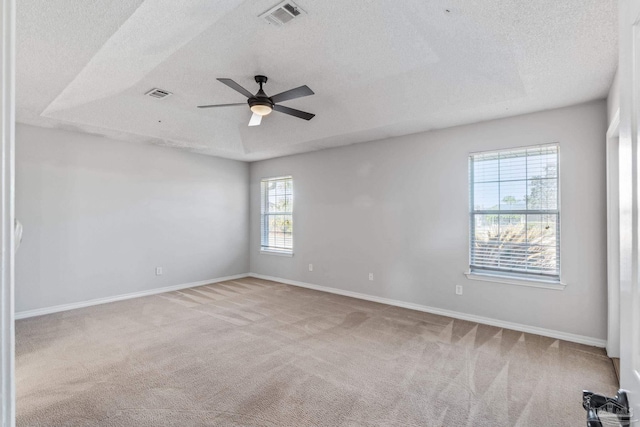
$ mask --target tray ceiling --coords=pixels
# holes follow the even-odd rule
[[[221,157],[252,161],[571,105],[605,97],[617,66],[617,13],[615,0],[584,0],[513,2],[490,0],[480,2],[407,0],[401,3],[378,0],[352,2],[299,0],[295,2],[308,13],[279,28],[257,17],[278,2],[271,0],[131,0],[127,1],[21,0],[17,6],[17,120],[28,124],[77,130],[119,139],[158,144]],[[252,92],[258,89],[252,77],[258,73],[270,77],[264,91],[271,95],[306,83],[317,94],[282,104],[317,114],[310,122],[276,113],[266,116],[259,127],[247,127],[251,113],[246,106],[202,110],[195,107],[202,104],[243,102],[245,98],[214,79],[221,77],[232,78]],[[143,95],[155,87],[174,93],[163,100]]]

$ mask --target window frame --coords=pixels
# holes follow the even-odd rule
[[[294,248],[293,227],[293,218],[294,190],[293,175],[282,175],[280,176],[265,177],[260,179],[260,253],[262,254],[292,257]],[[264,187],[271,181],[286,180],[291,180],[291,209],[287,212],[272,212],[266,213],[265,210],[268,203],[268,194]],[[269,233],[268,218],[274,215],[288,215],[291,219],[291,248],[284,248],[268,246],[264,246],[265,238]]]
[[[468,153],[468,202],[469,210],[468,271],[464,273],[468,279],[498,283],[504,283],[514,285],[528,286],[559,290],[563,290],[566,285],[562,280],[562,264],[561,247],[562,243],[561,220],[561,151],[559,142],[547,143],[472,152]],[[556,215],[557,275],[553,274],[530,273],[478,267],[473,265],[474,249],[475,216],[480,214],[495,213],[500,212],[500,205],[497,210],[476,210],[474,204],[475,191],[474,184],[473,168],[474,156],[485,154],[498,154],[506,152],[546,147],[556,147],[557,164],[556,183],[557,200],[556,213],[549,209],[532,210],[526,209],[516,212],[520,215],[536,214],[545,215]],[[505,211],[507,214],[512,211]]]

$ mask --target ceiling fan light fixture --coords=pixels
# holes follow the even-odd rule
[[[280,113],[286,114],[301,119],[310,120],[316,115],[310,113],[298,110],[281,105],[280,102],[299,98],[315,94],[312,90],[305,85],[279,93],[270,98],[263,90],[263,86],[268,80],[266,76],[260,75],[255,75],[255,80],[259,85],[259,89],[257,93],[253,95],[243,87],[231,79],[225,78],[216,79],[247,98],[247,102],[253,114],[248,126],[258,126],[261,122],[261,118],[269,114],[274,110]],[[197,108],[225,107],[228,106],[242,105],[242,103],[236,103],[234,104],[201,105]]]
[[[272,108],[270,105],[266,104],[255,104],[250,107],[250,108],[252,112],[261,116],[265,116],[271,113],[272,112]]]

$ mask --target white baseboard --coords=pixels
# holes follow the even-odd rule
[[[14,316],[16,320],[91,306],[178,290],[247,277],[251,277],[279,282],[286,284],[365,300],[425,312],[473,322],[549,337],[582,344],[605,348],[607,344],[605,340],[554,330],[505,321],[469,314],[412,303],[381,297],[323,286],[287,279],[253,273],[241,274],[182,284],[125,294],[79,302],[17,312]]]
[[[592,346],[606,348],[606,340],[554,330],[505,321],[438,308],[381,297],[322,286],[286,279],[253,273],[249,273],[248,276],[265,280],[269,280],[300,287],[346,296],[374,302],[440,315],[502,328],[539,335]]]
[[[65,311],[118,301],[147,296],[199,286],[225,281],[238,279],[248,277],[248,274],[241,274],[182,284],[136,292],[78,302],[24,311],[16,312],[15,317],[16,320],[21,319]]]

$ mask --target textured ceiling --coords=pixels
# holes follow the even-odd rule
[[[17,4],[17,120],[39,126],[67,128],[127,140],[149,142],[212,155],[251,161],[565,106],[605,97],[614,75],[617,59],[616,0],[558,0],[506,1],[420,0],[296,1],[308,14],[277,28],[256,17],[276,4],[278,0],[93,0],[20,0]],[[264,118],[260,127],[247,127],[251,113],[246,106],[197,110],[196,105],[246,101],[242,96],[214,79],[221,77],[232,78],[253,93],[257,90],[253,75],[264,74],[270,78],[264,90],[271,95],[306,83],[317,95],[282,103],[317,115],[309,122],[275,112]],[[174,93],[163,101],[143,95],[154,86]]]

